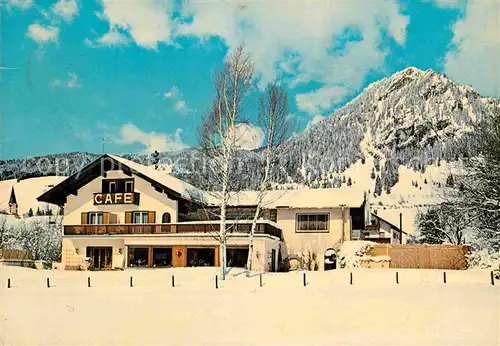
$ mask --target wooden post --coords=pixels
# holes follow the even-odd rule
[[[260,273],[260,287],[264,286],[263,285],[262,277],[262,273]]]
[[[50,288],[50,280],[51,279],[47,278],[47,288]]]
[[[494,272],[492,271],[490,271],[491,285],[495,285],[494,278]]]
[[[133,287],[133,278],[131,275],[130,280],[130,287]]]
[[[303,276],[303,286],[305,287],[307,284],[306,278],[306,274],[304,271]]]
[[[443,272],[443,280],[445,284],[447,283],[446,274],[446,272]]]
[[[353,283],[353,275],[351,271],[350,273],[350,285],[354,284]]]
[[[399,284],[399,281],[398,272],[396,272],[396,284]]]
[[[216,275],[215,278],[215,288],[218,289],[218,275]]]
[[[89,276],[87,282],[89,289],[91,286],[91,279]]]
[[[8,277],[7,288],[11,288],[11,279],[9,278]]]
[[[171,279],[172,283],[172,287],[175,287],[175,281],[174,276],[173,274]]]

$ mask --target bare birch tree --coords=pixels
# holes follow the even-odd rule
[[[294,128],[288,115],[288,96],[286,91],[275,82],[268,85],[265,91],[260,97],[259,102],[258,123],[264,134],[265,141],[262,156],[262,174],[257,193],[256,208],[251,227],[249,238],[249,247],[247,263],[247,276],[249,276],[251,271],[254,245],[254,238],[257,227],[257,222],[266,203],[266,194],[271,188],[271,172],[277,161],[277,149],[280,144],[289,139]]]
[[[226,213],[233,191],[234,183],[231,178],[234,173],[232,162],[238,149],[238,141],[236,127],[243,119],[243,113],[248,95],[251,89],[254,69],[250,56],[246,53],[243,45],[239,45],[227,58],[221,71],[215,74],[214,81],[216,95],[210,112],[204,116],[200,130],[200,148],[204,158],[209,160],[209,164],[204,166],[207,170],[206,175],[211,188],[209,193],[213,196],[218,209],[218,219],[220,220],[219,231],[216,237],[220,245],[219,257],[221,269],[222,279],[225,279],[227,263],[227,238]]]

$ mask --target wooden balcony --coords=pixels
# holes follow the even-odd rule
[[[172,234],[215,233],[219,231],[219,223],[203,223],[185,222],[187,223],[167,224],[121,224],[99,225],[68,225],[64,226],[64,235],[142,235],[165,234]],[[267,234],[282,239],[282,233],[280,229],[266,222],[258,222],[256,234]],[[250,233],[251,227],[251,223],[230,223],[226,225],[228,233]]]

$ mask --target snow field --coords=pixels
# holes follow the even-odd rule
[[[251,278],[246,278],[241,269],[232,269],[227,280],[219,282],[219,289],[215,289],[216,268],[183,268],[148,270],[129,270],[117,272],[67,272],[37,271],[24,268],[1,266],[0,317],[1,344],[116,345],[134,344],[235,345],[247,344],[382,345],[499,345],[500,281],[495,287],[489,283],[489,271],[447,271],[447,284],[442,283],[442,271],[424,270],[398,270],[400,284],[395,283],[395,269],[359,269],[324,272],[306,272],[308,285],[303,287],[302,272],[280,273],[267,273],[263,275],[264,286],[259,288],[259,276],[255,272]],[[175,275],[176,287],[171,287],[171,275]],[[87,277],[91,277],[92,288],[87,288]],[[353,273],[353,285],[349,284],[349,272]],[[46,277],[51,279],[51,288],[46,287]],[[134,277],[134,287],[130,287],[129,277]],[[6,289],[9,276],[12,288]]]

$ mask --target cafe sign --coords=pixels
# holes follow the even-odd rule
[[[94,194],[94,205],[106,205],[127,204],[138,204],[139,198],[139,194],[134,192],[129,192],[125,193],[98,193]]]

